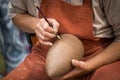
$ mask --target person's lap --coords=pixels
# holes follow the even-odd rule
[[[33,47],[32,52],[32,53],[28,55],[28,56],[22,64],[21,64],[15,69],[4,78],[2,79],[5,80],[11,80],[9,79],[14,80],[50,80],[52,79],[48,77],[45,70],[45,60],[46,54],[44,54],[44,50],[41,54],[40,51],[40,47],[38,43],[37,45]],[[74,80],[78,80],[120,80],[120,75],[119,77],[120,71],[120,61],[116,62],[106,65],[102,67],[101,67],[95,71],[94,72],[92,75],[90,74],[83,76],[85,77],[78,77],[80,78]],[[89,79],[88,78],[89,76]]]
[[[91,77],[90,80],[120,80],[120,61],[118,61],[113,63],[112,63],[99,68],[99,69],[96,70]]]

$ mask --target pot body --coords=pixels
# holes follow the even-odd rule
[[[51,48],[49,49],[46,60],[46,69],[48,76],[53,77],[53,78],[60,77],[71,71],[73,68],[72,64],[71,63],[72,59],[76,59],[79,60],[83,57],[84,51],[83,45],[81,41],[75,36],[70,34],[64,34],[60,36],[62,37],[61,38],[60,40],[56,40]]]

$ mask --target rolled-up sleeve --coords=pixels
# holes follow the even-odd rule
[[[9,5],[9,17],[11,18],[15,17],[18,13],[23,13],[27,12],[27,6],[24,4],[26,4],[26,0],[10,0]]]
[[[115,41],[119,41],[120,43],[120,0],[102,0],[104,5],[104,11],[105,11],[108,22],[112,27],[115,38]]]

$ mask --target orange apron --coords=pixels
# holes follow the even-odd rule
[[[91,0],[84,0],[84,2],[83,6],[79,6],[73,5],[67,3],[62,0],[43,0],[41,4],[40,3],[41,7],[40,7],[43,12],[47,18],[53,18],[57,20],[60,24],[59,30],[59,34],[62,34],[67,33],[76,35],[83,43],[85,48],[85,55],[92,54],[94,52],[98,51],[98,48],[102,46],[107,44],[106,42],[107,40],[109,44],[112,40],[108,39],[101,39],[95,38],[93,34],[93,15],[92,4]],[[41,14],[39,14],[40,19],[41,18]],[[108,40],[111,40],[109,42]]]
[[[59,34],[69,33],[72,34],[76,35],[83,43],[85,48],[85,54],[82,60],[87,60],[94,56],[106,48],[112,41],[112,39],[95,39],[93,33],[93,13],[92,9],[91,0],[85,0],[84,4],[83,6],[79,6],[71,5],[67,3],[62,0],[42,0],[41,8],[42,10],[48,18],[54,18],[60,23]],[[38,42],[37,42],[32,49],[32,53],[26,58],[24,62],[15,69],[2,80],[50,80],[52,79],[48,77],[45,70],[45,60],[49,47],[43,46]],[[117,69],[118,72],[120,66],[120,62],[116,62],[116,63],[111,64],[106,67],[104,67],[95,71],[93,75],[90,73],[84,76],[80,77],[74,80],[115,80],[113,79],[109,79],[108,75],[106,76],[101,74],[105,73],[105,70],[110,70],[110,72],[112,68],[116,70],[114,71],[111,72],[114,74],[114,77],[118,77],[116,74],[119,74],[120,72],[119,70],[119,73],[116,72]],[[116,65],[116,69],[114,67],[113,65]],[[100,78],[99,77],[100,74],[101,75]],[[119,79],[115,79],[118,80],[120,79],[120,76]],[[41,16],[40,14],[39,16]],[[101,77],[102,76],[104,77]]]

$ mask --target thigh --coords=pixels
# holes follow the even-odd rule
[[[95,71],[90,79],[91,80],[120,80],[120,61],[118,61],[104,66],[102,67],[101,67]]]
[[[41,48],[35,45],[33,50],[31,54],[28,55],[24,61],[25,62],[23,62],[16,68],[2,79],[5,80],[51,80],[47,75],[45,69],[45,53],[44,53],[39,50],[37,51],[38,47],[39,49]],[[37,49],[35,49],[36,47]]]

